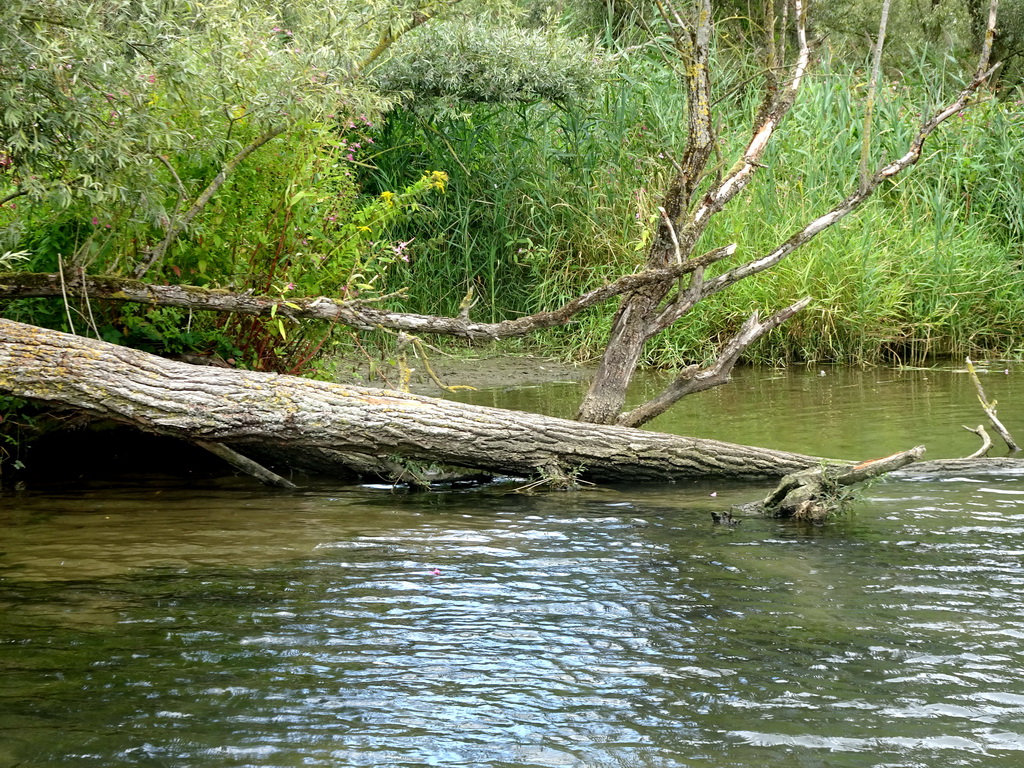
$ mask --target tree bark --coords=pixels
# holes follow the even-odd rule
[[[818,457],[613,426],[605,426],[458,403],[397,392],[349,386],[282,375],[189,365],[103,342],[0,319],[0,392],[132,425],[142,430],[208,444],[225,444],[235,451],[272,457],[275,468],[347,474],[361,462],[369,470],[411,462],[431,462],[519,476],[561,472],[600,481],[671,481],[700,478],[772,479],[825,461]]]
[[[687,18],[670,4],[659,6],[684,68],[683,82],[687,92],[687,140],[681,161],[659,209],[661,217],[647,257],[646,272],[650,272],[689,262],[692,251],[714,215],[747,185],[778,123],[790,109],[809,62],[801,2],[796,0],[800,53],[792,77],[781,95],[777,92],[756,127],[742,157],[724,177],[715,180],[698,205],[690,210],[714,147],[710,91],[710,60],[712,25],[711,2],[698,0],[691,18]],[[691,310],[703,295],[703,269],[692,271],[688,290],[680,284],[675,298],[668,298],[674,284],[669,279],[625,295],[614,321],[598,371],[578,410],[578,420],[596,423],[616,423],[625,402],[626,391],[639,364],[646,343]],[[684,395],[678,388],[658,396],[661,412]],[[708,384],[728,380],[728,370],[718,370],[721,375],[705,377]],[[640,424],[641,413],[633,412],[624,418]],[[733,253],[735,245],[720,249],[724,255]]]
[[[426,315],[393,311],[376,306],[372,300],[347,300],[324,297],[273,297],[191,285],[160,285],[122,277],[86,275],[77,270],[65,274],[53,273],[0,272],[0,300],[48,297],[77,298],[83,301],[98,300],[178,307],[201,311],[215,311],[268,317],[283,315],[291,318],[324,320],[367,331],[383,328],[414,333],[442,335],[468,339],[491,340],[528,335],[537,330],[565,325],[581,312],[624,293],[678,278],[712,264],[728,255],[728,249],[715,249],[685,263],[660,270],[648,270],[624,276],[586,292],[555,309],[513,319],[488,323],[471,321],[466,312],[456,317]]]

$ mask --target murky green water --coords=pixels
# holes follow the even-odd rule
[[[503,486],[446,494],[403,495],[377,488],[318,486],[294,493],[265,492],[240,479],[192,486],[160,481],[0,498],[0,766],[405,766],[868,767],[1019,766],[1024,757],[1024,477],[887,480],[868,489],[847,520],[817,528],[754,518],[731,530],[710,525],[710,511],[756,498],[764,488],[687,484],[521,497]],[[832,438],[843,442],[836,455],[878,455],[936,435],[958,441],[959,422],[978,424],[972,391],[957,392],[959,377],[900,389],[901,406],[863,388],[832,397],[837,409],[811,417],[803,411],[829,397],[822,376],[744,382],[745,396],[714,395],[681,415],[718,437],[739,439],[744,417],[757,442],[816,452]],[[1001,391],[1001,413],[1013,430],[1013,392]]]
[[[949,366],[934,370],[901,370],[878,368],[862,370],[738,369],[731,384],[686,398],[649,425],[656,430],[833,457],[865,458],[885,455],[924,443],[928,448],[927,459],[967,456],[981,446],[978,437],[963,430],[961,425],[975,427],[983,421],[995,441],[999,442],[980,406],[974,385],[964,371]],[[523,388],[460,393],[459,400],[573,418],[586,385],[569,382]],[[979,366],[987,398],[996,401],[1000,419],[1024,444],[1024,368],[995,363]],[[636,404],[657,394],[667,381],[652,376],[638,382],[630,402]]]

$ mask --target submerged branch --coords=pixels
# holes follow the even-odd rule
[[[972,362],[970,358],[966,358],[966,363],[968,372],[976,388],[979,401],[983,409],[996,431],[1001,436],[1011,452],[1017,452],[1021,450],[1007,429],[998,418],[996,410],[996,401],[990,401],[985,392]]]

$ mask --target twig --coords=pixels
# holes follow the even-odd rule
[[[89,298],[87,288],[83,280],[82,294],[88,314],[88,321],[97,339],[102,339],[96,323]],[[84,270],[79,269],[80,276],[84,276]]]
[[[465,390],[470,391],[477,391],[476,387],[468,385],[447,385],[443,383],[434,371],[430,363],[423,344],[421,340],[414,336],[402,333],[400,336],[408,336],[412,342],[416,356],[422,361],[425,369],[435,385],[444,391],[453,393],[459,391]]]
[[[77,335],[73,324],[63,271],[63,264],[61,255],[58,253],[58,272],[60,279],[61,291],[71,334]]]

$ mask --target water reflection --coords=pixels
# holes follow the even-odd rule
[[[522,497],[500,487],[465,493],[406,496],[358,488],[315,488],[296,494],[252,492],[249,487],[139,488],[101,494],[31,495],[0,500],[5,537],[0,562],[0,669],[0,765],[321,766],[981,766],[1018,766],[1024,746],[1022,555],[1024,551],[1024,480],[990,477],[945,482],[902,480],[875,485],[846,521],[819,529],[755,519],[729,530],[711,526],[709,511],[756,497],[764,488],[681,485]]]

